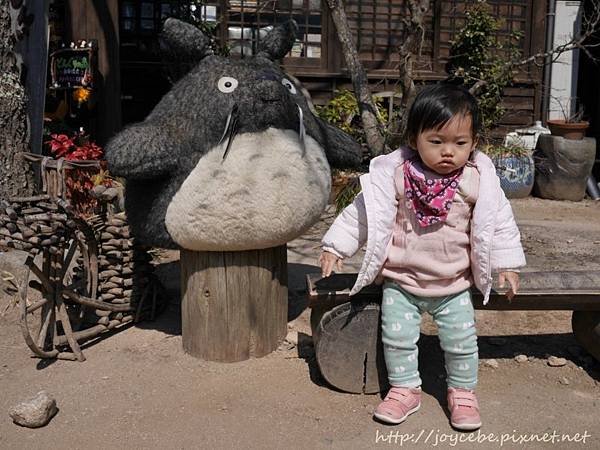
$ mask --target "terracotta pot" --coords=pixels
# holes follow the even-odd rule
[[[566,139],[575,140],[580,140],[584,138],[586,130],[589,126],[589,122],[585,121],[577,122],[567,122],[561,119],[548,119],[547,123],[552,135],[557,136],[561,136]]]

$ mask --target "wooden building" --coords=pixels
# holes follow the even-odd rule
[[[97,39],[99,47],[99,70],[102,76],[101,104],[98,111],[99,141],[103,142],[123,125],[143,119],[169,87],[158,53],[157,36],[164,18],[189,10],[190,1],[176,0],[54,0],[53,7],[65,16],[64,38],[68,40],[83,39]],[[322,104],[332,97],[334,90],[351,86],[338,39],[327,6],[319,0],[208,0],[192,12],[206,21],[215,23],[219,44],[230,46],[231,54],[243,57],[254,52],[260,39],[272,25],[293,18],[299,25],[298,41],[283,62],[286,71],[299,78],[311,94],[316,104]],[[402,37],[403,19],[407,13],[406,0],[346,0],[346,11],[357,42],[360,56],[367,70],[373,92],[393,90],[397,79],[397,55],[395,50]],[[431,0],[422,54],[418,63],[417,79],[424,82],[446,78],[444,68],[453,35],[463,26],[465,9],[470,2],[462,0]],[[505,20],[502,34],[506,36],[513,30],[524,32],[521,47],[524,56],[544,50],[546,0],[489,0],[495,14]],[[508,111],[500,124],[502,128],[528,125],[541,118],[542,69],[531,67],[518,76],[514,85],[506,89],[505,101]]]

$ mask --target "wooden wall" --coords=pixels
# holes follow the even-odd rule
[[[394,86],[397,81],[397,56],[394,50],[402,34],[401,18],[406,12],[405,0],[347,0],[346,6],[352,29],[355,34],[361,59],[367,68],[373,92],[394,90]],[[449,53],[451,39],[464,23],[464,12],[469,2],[456,0],[431,0],[422,55],[417,64],[417,82],[422,83],[434,82],[447,76],[444,69]],[[544,51],[545,41],[546,0],[517,0],[513,1],[489,0],[495,15],[505,19],[500,35],[507,36],[512,31],[521,31],[524,35],[521,49],[525,56]],[[512,129],[529,125],[541,118],[541,103],[543,70],[531,64],[519,73],[513,86],[506,89],[504,102],[507,112],[498,125],[497,134],[501,134]],[[324,52],[327,57],[327,65],[318,70],[297,68],[287,57],[283,64],[303,82],[313,97],[314,104],[323,104],[331,98],[335,89],[346,88],[351,89],[350,79],[344,66],[334,27],[330,26],[333,31],[329,33]]]
[[[121,102],[119,45],[119,4],[118,0],[68,0],[66,9],[67,29],[68,39],[74,41],[96,39],[98,43],[98,70],[99,74],[96,93],[98,100],[98,108],[95,133],[98,143],[102,145],[121,128]]]

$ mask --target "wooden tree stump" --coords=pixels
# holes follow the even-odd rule
[[[182,336],[184,350],[193,356],[209,361],[233,362],[266,355],[276,349],[287,332],[287,251],[285,245],[268,249],[233,252],[201,252],[181,250],[182,316]]]

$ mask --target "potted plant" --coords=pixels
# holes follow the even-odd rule
[[[539,136],[534,156],[536,167],[534,194],[546,199],[579,201],[583,199],[585,195],[587,180],[594,164],[596,152],[596,143],[594,139],[585,137],[585,132],[589,125],[587,121],[582,120],[583,113],[582,109],[572,108],[570,104],[572,99],[564,102],[559,99],[555,99],[563,115],[563,119],[551,119],[546,122],[552,134]]]
[[[548,119],[547,124],[553,136],[560,136],[566,139],[573,140],[580,140],[584,138],[590,122],[583,120],[583,109],[581,108],[577,109],[575,113],[570,113],[571,109],[569,105],[564,105],[559,99],[555,99],[561,110],[564,119]]]
[[[508,198],[523,198],[530,195],[533,187],[535,175],[535,167],[531,150],[522,145],[516,144],[499,144],[489,143],[482,146],[482,151],[488,155],[494,163],[500,182],[502,188]]]

